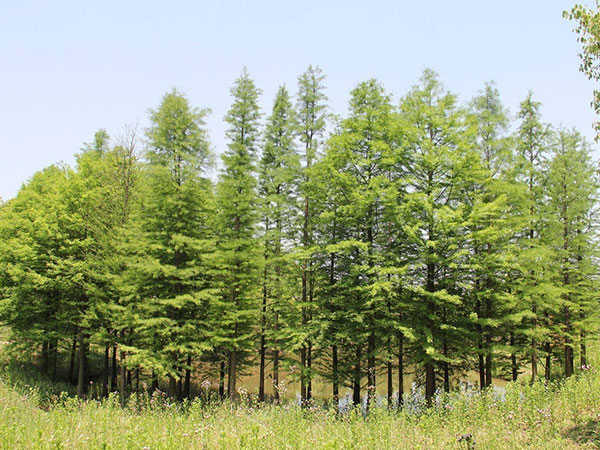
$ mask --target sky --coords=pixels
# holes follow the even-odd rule
[[[175,87],[184,92],[192,105],[213,111],[206,121],[214,151],[218,154],[226,147],[223,118],[231,102],[229,89],[245,65],[262,93],[261,106],[268,115],[277,87],[283,83],[294,94],[298,76],[311,64],[320,66],[325,74],[330,108],[336,114],[346,114],[349,91],[361,81],[376,77],[394,97],[395,104],[415,84],[424,68],[437,70],[444,85],[466,103],[489,81],[494,80],[505,104],[515,116],[521,101],[531,89],[535,99],[543,103],[543,120],[558,126],[576,127],[592,142],[594,115],[590,105],[594,85],[579,72],[578,47],[572,23],[562,18],[562,11],[571,7],[572,1],[550,0],[409,0],[301,0],[93,1],[19,1],[0,1],[0,199],[9,200],[34,173],[56,162],[74,163],[74,156],[100,127],[116,138],[129,126],[136,124],[141,136],[148,125],[148,109],[157,107],[163,94]]]

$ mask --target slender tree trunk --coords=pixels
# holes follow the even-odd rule
[[[392,409],[393,405],[393,373],[392,352],[391,343],[388,339],[388,350],[389,354],[387,364],[387,400],[388,408]]]
[[[431,406],[435,392],[436,387],[435,386],[435,370],[433,361],[429,361],[425,363],[426,379],[425,394],[427,405]]]
[[[104,365],[103,378],[102,393],[103,397],[108,397],[109,377],[109,372],[110,368],[109,364],[110,360],[110,346],[106,344],[104,355]]]
[[[588,366],[587,365],[587,350],[585,342],[585,332],[581,330],[580,339],[580,367]]]
[[[48,373],[49,363],[49,352],[48,350],[49,346],[49,342],[45,339],[42,344],[41,356],[42,364],[42,372],[46,374]]]
[[[169,376],[169,384],[168,393],[169,397],[174,398],[176,397],[177,391],[177,381],[174,376],[170,375]]]
[[[58,339],[52,339],[49,341],[48,352],[50,368],[50,377],[52,381],[56,381],[57,373],[58,351],[57,347],[58,347]]]
[[[273,397],[276,403],[279,403],[280,399],[279,390],[279,350],[274,348],[273,353]]]
[[[139,393],[140,372],[140,366],[136,367],[135,376],[136,383],[135,384],[135,391]]]
[[[183,398],[183,383],[181,375],[180,374],[177,380],[177,386],[176,397],[178,401],[181,401]]]
[[[117,383],[117,346],[115,343],[112,348],[112,352],[111,373],[111,379],[110,388],[111,392],[115,392],[118,390]]]
[[[188,354],[186,362],[185,377],[185,381],[183,391],[183,397],[189,399],[190,397],[191,372],[191,368],[192,360],[191,355]]]
[[[480,390],[484,390],[486,386],[485,371],[484,355],[483,340],[483,329],[482,325],[478,323],[477,325],[478,345],[478,364],[479,380]],[[476,307],[476,313],[478,318],[482,316],[481,305],[481,301],[477,298]],[[476,280],[475,284],[476,286],[476,291],[479,292],[479,280]]]
[[[300,380],[301,384],[301,406],[305,405],[307,397],[306,378],[306,357],[307,355],[306,346],[303,344],[300,350],[301,368]],[[304,321],[303,319],[303,323],[305,323]]]
[[[309,340],[307,348],[307,373],[306,394],[306,398],[309,403],[312,398],[312,345]]]
[[[532,337],[531,342],[531,381],[533,382],[537,379],[538,375],[537,364],[537,341],[535,337]],[[534,304],[532,309],[534,316],[532,320],[532,327],[535,334],[537,327],[537,318],[536,320],[537,312],[537,305]]]
[[[86,394],[87,390],[87,386],[85,376],[86,348],[84,336],[83,331],[79,330],[79,352],[78,359],[79,365],[78,372],[77,395],[80,398],[84,398]]]
[[[443,376],[444,390],[447,394],[450,390],[449,369],[449,364],[446,360],[443,363]],[[449,352],[447,343],[446,338],[444,338],[443,345],[443,354],[446,358],[447,357]],[[446,320],[445,318],[446,314],[444,311],[444,321]]]
[[[225,361],[221,361],[220,363],[219,380],[219,397],[222,401],[225,397]]]
[[[549,382],[551,378],[551,345],[549,341],[546,341],[544,345],[544,350],[546,354],[545,357],[545,373],[544,375],[546,382]]]
[[[360,406],[361,398],[360,389],[361,391],[361,350],[360,345],[357,345],[356,352],[356,357],[353,381],[353,403],[358,406]]]
[[[516,354],[514,349],[515,347],[515,340],[514,333],[511,329],[509,340],[511,348],[511,361],[512,377],[512,381],[517,381],[518,377],[518,370],[517,359]]]
[[[126,392],[126,368],[125,361],[126,355],[125,351],[121,347],[120,356],[120,398],[121,406],[123,407],[125,406]],[[125,342],[125,331],[121,330],[120,334],[121,342]]]
[[[332,391],[333,396],[332,400],[334,408],[337,414],[339,411],[339,370],[338,353],[338,349],[337,345],[332,345],[332,371],[333,375],[332,386]]]
[[[260,357],[259,380],[259,388],[258,399],[260,402],[264,402],[265,394],[265,368],[266,346],[265,337],[266,303],[266,285],[265,287],[263,301],[261,325],[260,348]]]
[[[404,370],[403,364],[404,360],[403,356],[403,342],[404,338],[401,332],[398,337],[398,390],[399,388],[398,397],[398,406],[399,410],[403,405],[404,389]]]
[[[485,381],[486,387],[492,386],[492,333],[490,325],[486,326],[485,339],[486,354],[485,357]],[[492,287],[491,282],[489,279],[487,281],[488,293],[486,300],[486,318],[491,321],[492,315],[492,304],[490,296],[489,298],[489,293]]]
[[[228,389],[228,394],[231,399],[235,399],[236,389],[237,365],[237,349],[235,349],[230,351],[229,356],[229,366]]]
[[[371,404],[376,398],[376,389],[375,346],[375,336],[373,332],[369,335],[367,344],[368,350],[368,358],[367,362],[368,364],[367,379],[368,383],[367,390],[367,396],[366,407],[368,411]]]
[[[266,315],[267,309],[268,289],[267,285],[268,279],[267,260],[268,262],[268,243],[266,243],[264,257],[265,263],[263,277],[263,293],[262,300],[261,323],[260,346],[260,357],[259,380],[259,389],[258,398],[259,402],[264,402],[265,394],[265,384],[266,340],[265,334],[266,332]],[[264,229],[269,230],[269,222],[267,217]]]
[[[68,379],[69,383],[74,384],[75,378],[75,361],[77,349],[77,336],[74,336],[70,355],[69,368]]]

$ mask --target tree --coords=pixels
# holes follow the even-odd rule
[[[292,239],[298,211],[296,207],[298,178],[300,173],[300,164],[295,142],[296,127],[295,115],[290,97],[285,86],[281,86],[276,95],[273,106],[272,113],[269,117],[265,128],[263,152],[259,168],[259,191],[264,244],[263,300],[261,316],[259,400],[264,401],[265,360],[267,348],[266,339],[270,338],[273,357],[273,391],[275,399],[279,399],[279,376],[280,346],[285,335],[280,331],[282,315],[286,316],[290,300],[290,291],[285,280],[291,278],[290,264],[284,244]],[[271,331],[266,330],[270,325]]]
[[[135,346],[130,347],[129,365],[142,365],[157,374],[169,376],[169,395],[180,398],[189,392],[189,372],[192,360],[211,348],[211,328],[208,322],[213,295],[209,271],[210,255],[213,251],[212,221],[213,211],[211,182],[203,176],[210,159],[210,149],[204,119],[208,111],[191,107],[185,96],[175,89],[164,95],[158,109],[151,111],[151,125],[147,133],[149,144],[144,182],[145,190],[141,195],[141,203],[134,217],[136,236],[130,236],[129,249],[131,261],[128,281],[133,284],[132,299],[127,302],[134,320],[131,325],[137,337]],[[122,349],[126,351],[130,342],[124,339],[125,326],[121,326]],[[186,387],[182,382],[185,369]]]
[[[255,243],[258,219],[255,168],[256,153],[260,135],[259,124],[260,113],[258,103],[258,98],[261,92],[255,85],[244,68],[231,90],[233,103],[225,117],[228,127],[226,134],[229,141],[228,148],[221,157],[224,165],[217,188],[218,225],[216,264],[215,268],[221,293],[220,299],[214,311],[220,332],[217,344],[226,350],[228,357],[228,395],[233,398],[236,392],[236,381],[243,356],[254,347],[254,332],[258,317],[259,276],[262,263],[259,247]]]
[[[593,281],[595,277],[590,263],[596,252],[596,225],[593,218],[596,207],[598,187],[598,181],[595,169],[591,163],[588,146],[580,134],[574,131],[559,130],[552,160],[549,165],[546,189],[548,200],[546,215],[549,221],[547,240],[555,253],[556,259],[561,262],[556,283],[560,286],[560,300],[556,320],[556,327],[562,341],[564,358],[564,375],[568,377],[574,373],[574,354],[577,342],[580,341],[580,349],[585,349],[585,333],[591,331],[589,319],[596,314],[592,304]]]
[[[600,10],[600,3],[596,0],[596,10],[577,4],[569,11],[563,11],[563,17],[576,22],[574,30],[578,36],[577,39],[582,46],[582,52],[578,54],[581,60],[580,71],[584,73],[589,80],[597,81],[600,80]],[[600,114],[600,90],[593,90],[593,99],[591,104],[597,114]],[[600,122],[596,122],[594,127],[597,133],[600,132]]]
[[[300,255],[302,276],[300,301],[301,317],[298,336],[300,347],[301,371],[300,377],[301,385],[301,400],[303,404],[312,397],[312,349],[310,325],[313,305],[314,287],[314,281],[311,277],[312,265],[311,253],[313,244],[313,222],[315,214],[311,207],[311,181],[310,177],[311,169],[316,160],[326,125],[327,98],[324,92],[323,82],[325,78],[320,68],[310,65],[303,74],[298,77],[298,92],[296,98],[296,108],[299,138],[304,147],[304,151],[302,155],[303,167],[299,188],[302,198],[302,206],[300,230],[301,253]]]
[[[412,89],[401,102],[403,146],[406,152],[407,192],[400,207],[403,238],[410,251],[406,262],[408,278],[404,287],[410,299],[406,312],[413,326],[415,355],[416,362],[425,369],[425,397],[430,404],[436,389],[436,368],[443,367],[444,389],[449,389],[449,365],[460,361],[455,355],[465,354],[460,350],[467,334],[462,308],[458,268],[464,266],[466,254],[465,237],[468,211],[465,196],[479,170],[479,160],[467,133],[464,112],[456,106],[456,97],[443,88],[434,72],[426,70],[421,77],[420,84]]]
[[[367,408],[376,395],[376,362],[378,342],[384,335],[381,322],[388,312],[386,305],[386,279],[381,276],[382,254],[385,247],[383,216],[384,206],[383,197],[389,181],[387,177],[388,165],[392,158],[390,128],[392,108],[389,97],[379,83],[373,79],[359,84],[351,93],[349,117],[342,121],[339,132],[331,138],[322,164],[328,167],[328,177],[334,191],[339,192],[343,198],[337,206],[337,213],[331,218],[343,222],[347,238],[336,242],[338,246],[353,248],[346,256],[352,259],[347,263],[353,285],[348,293],[355,300],[350,309],[344,308],[345,314],[355,317],[354,328],[351,332],[350,341],[359,356],[366,344],[367,370]],[[355,387],[360,391],[360,380]],[[360,399],[359,391],[355,398]]]

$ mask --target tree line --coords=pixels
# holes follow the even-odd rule
[[[431,70],[425,70],[419,80],[397,103],[375,78],[358,84],[350,93],[346,117],[330,114],[322,70],[311,65],[298,79],[295,95],[280,85],[268,115],[259,109],[260,91],[245,69],[231,87],[232,104],[225,117],[227,145],[216,184],[208,174],[215,161],[204,120],[209,110],[193,107],[179,90],[168,91],[151,115],[143,141],[133,128],[116,140],[103,129],[77,154],[75,167],[57,163],[35,174],[0,211],[0,319],[11,328],[14,347],[40,354],[43,370],[55,378],[60,357],[68,362],[68,375],[82,397],[89,387],[89,355],[102,352],[102,392],[138,390],[140,377],[149,380],[151,391],[168,379],[168,394],[179,399],[190,396],[193,373],[200,365],[213,367],[220,397],[235,396],[240,375],[259,366],[259,400],[279,400],[282,371],[300,380],[302,403],[312,400],[312,382],[316,376],[331,382],[331,398],[337,408],[341,387],[352,388],[354,404],[374,402],[378,376],[386,380],[388,403],[402,404],[405,373],[413,371],[429,403],[439,388],[449,392],[469,371],[477,371],[481,389],[491,386],[493,377],[516,380],[522,373],[534,380],[572,375],[578,367],[587,365],[586,346],[598,331],[597,166],[581,133],[544,123],[540,104],[529,92],[514,119],[502,103],[496,85],[489,83],[470,101],[462,105]],[[393,393],[393,379],[398,379],[399,393]]]

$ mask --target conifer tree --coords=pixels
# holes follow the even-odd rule
[[[290,288],[286,283],[292,276],[290,262],[284,245],[292,239],[298,211],[296,206],[298,178],[300,173],[299,156],[294,142],[296,133],[295,115],[291,99],[285,86],[281,86],[276,95],[273,106],[272,113],[269,117],[265,128],[263,152],[259,168],[259,188],[265,264],[263,274],[263,293],[261,317],[259,396],[259,400],[264,400],[265,362],[268,336],[273,359],[273,393],[275,400],[279,398],[279,385],[280,345],[285,342],[285,334],[281,330],[281,320],[289,316]]]
[[[169,377],[169,395],[179,398],[183,396],[183,371],[189,370],[192,360],[211,347],[210,328],[208,321],[212,297],[208,260],[213,250],[210,218],[213,214],[211,183],[202,175],[211,159],[207,133],[204,127],[204,118],[208,111],[191,107],[187,99],[179,92],[174,90],[164,95],[158,109],[151,112],[151,125],[147,133],[149,144],[144,182],[145,188],[136,217],[139,233],[129,244],[133,262],[130,266],[130,282],[134,284],[133,301],[128,302],[136,319],[132,325],[138,337],[136,344],[131,350],[130,366],[141,364],[156,374]],[[127,349],[126,342],[121,342],[122,348]]]
[[[324,83],[325,76],[320,68],[310,65],[303,74],[298,77],[298,91],[296,99],[296,109],[298,124],[298,134],[303,147],[301,158],[303,163],[299,189],[302,198],[300,232],[301,287],[300,300],[301,315],[299,332],[297,334],[300,348],[301,372],[300,376],[301,386],[301,401],[304,402],[311,399],[312,393],[312,330],[310,323],[312,314],[314,290],[314,280],[311,276],[312,269],[313,225],[315,214],[311,206],[311,169],[318,157],[318,150],[325,131],[326,121],[327,98],[324,92]]]
[[[229,141],[227,149],[222,156],[223,168],[217,188],[217,206],[218,210],[217,225],[218,234],[217,241],[216,268],[221,295],[219,302],[214,310],[219,322],[220,335],[216,343],[227,351],[228,358],[228,395],[233,398],[236,392],[236,382],[243,360],[254,346],[255,328],[257,323],[260,291],[261,249],[256,243],[258,215],[257,183],[255,161],[260,136],[259,123],[260,115],[258,99],[261,92],[255,85],[245,68],[230,91],[234,101],[225,117],[228,127],[226,134]]]

